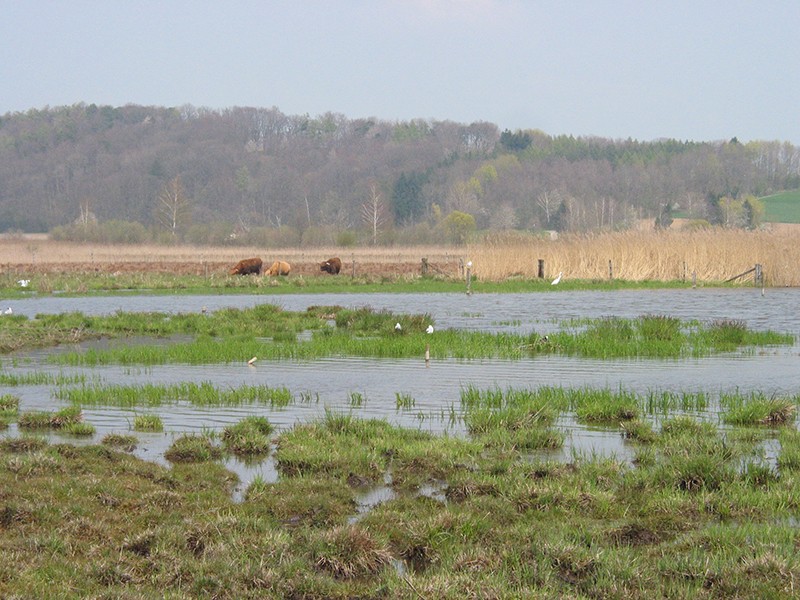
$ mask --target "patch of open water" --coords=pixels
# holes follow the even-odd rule
[[[84,373],[90,381],[118,384],[209,382],[221,388],[249,385],[286,386],[296,399],[289,407],[248,406],[202,408],[180,403],[151,408],[87,407],[83,418],[96,427],[96,435],[86,440],[50,433],[52,440],[94,444],[108,433],[129,433],[135,415],[147,412],[161,416],[166,433],[140,433],[136,456],[167,464],[163,456],[175,437],[188,432],[219,431],[251,414],[267,416],[280,432],[323,415],[325,410],[351,412],[365,418],[380,418],[401,426],[454,435],[465,435],[459,394],[463,387],[603,387],[645,393],[650,391],[705,392],[712,395],[727,391],[790,395],[800,393],[800,352],[796,346],[684,360],[599,360],[554,356],[517,360],[433,360],[426,368],[422,348],[419,359],[326,358],[313,361],[259,361],[252,366],[242,363],[194,366],[119,367],[67,368],[47,364],[47,355],[71,348],[29,352],[3,364],[3,371],[20,374],[27,372]],[[9,302],[17,315],[77,311],[89,314],[107,314],[119,311],[187,312],[272,303],[289,310],[303,310],[311,305],[367,306],[403,313],[428,313],[438,328],[545,333],[555,330],[562,319],[655,314],[707,321],[724,318],[744,320],[750,328],[800,334],[800,289],[759,290],[747,289],[703,289],[517,294],[362,294],[207,296],[128,296],[71,298],[35,297]],[[564,447],[541,456],[555,460],[570,460],[576,453],[602,455],[630,461],[633,453],[616,428],[590,428],[575,421],[574,416],[563,415],[556,424],[566,435]],[[20,396],[20,410],[58,410],[63,404],[53,398],[52,386],[33,385],[16,387],[0,386],[0,392]],[[272,457],[254,465],[231,458],[225,464],[242,479],[238,494],[256,477],[272,482],[278,477]],[[398,409],[397,393],[414,398],[413,408]],[[357,392],[366,400],[358,407],[351,406],[351,394]],[[19,434],[14,425],[3,436]],[[703,418],[715,418],[713,406]]]

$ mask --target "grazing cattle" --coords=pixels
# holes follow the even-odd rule
[[[336,257],[333,257],[321,263],[320,268],[321,271],[336,275],[340,272],[342,264],[340,258]]]
[[[237,275],[260,274],[262,269],[262,258],[250,258],[239,261],[230,271],[230,275]]]
[[[282,275],[283,276],[289,275],[291,268],[290,263],[283,261],[274,261],[270,268],[265,271],[265,275],[274,276]]]

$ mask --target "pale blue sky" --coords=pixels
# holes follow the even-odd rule
[[[226,1],[0,0],[0,113],[77,103],[177,106],[188,103],[214,109],[235,106],[276,107],[287,115],[338,112],[350,118],[373,117],[388,120],[424,119],[495,122],[500,129],[540,129],[551,135],[566,134],[649,140],[660,138],[703,141],[730,139],[788,141],[800,146],[800,0],[723,1],[573,0],[361,0]]]

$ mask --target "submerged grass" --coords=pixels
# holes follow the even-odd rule
[[[59,328],[79,326],[83,336],[118,335],[192,335],[191,341],[174,341],[166,344],[125,346],[66,353],[51,357],[54,362],[71,365],[182,363],[186,364],[245,363],[255,356],[260,360],[297,359],[305,360],[333,356],[356,356],[386,358],[419,358],[428,350],[432,359],[520,358],[553,353],[599,358],[647,357],[654,358],[697,357],[748,346],[787,345],[795,341],[792,335],[747,330],[743,324],[734,322],[681,322],[674,318],[648,315],[634,319],[606,318],[568,322],[558,332],[547,336],[453,330],[439,330],[427,335],[426,328],[433,323],[428,315],[402,315],[365,308],[353,310],[335,306],[316,306],[299,313],[286,312],[268,304],[252,309],[219,311],[212,316],[196,315],[121,314],[109,317],[58,316]],[[298,343],[295,333],[311,331],[312,335]]]
[[[89,406],[96,405],[130,407],[143,406],[154,407],[182,402],[198,406],[230,406],[250,404],[260,404],[272,406],[285,406],[291,403],[293,399],[291,392],[286,387],[252,386],[242,386],[238,388],[219,389],[209,382],[183,382],[174,384],[106,385],[96,384],[74,388],[58,388],[54,394],[56,398],[68,401],[79,406]]]

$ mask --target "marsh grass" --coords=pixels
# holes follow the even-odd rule
[[[222,458],[222,450],[217,446],[213,442],[207,435],[187,434],[176,438],[164,454],[164,457],[171,462],[176,463],[192,463],[213,461]]]
[[[96,428],[92,424],[83,422],[71,422],[60,427],[61,431],[68,434],[81,437],[86,437],[94,435]]]
[[[250,416],[233,425],[224,428],[221,437],[223,444],[228,451],[238,455],[267,455],[270,450],[270,436],[274,428],[267,418],[259,416]]]
[[[334,528],[321,534],[315,541],[315,564],[318,569],[328,573],[336,579],[353,579],[376,575],[390,564],[392,560],[392,556],[387,547],[368,531],[356,525],[347,525]]]
[[[349,405],[354,408],[360,408],[365,405],[367,400],[365,394],[361,392],[351,392],[348,396]]]
[[[696,392],[676,392],[664,390],[662,391],[651,391],[647,393],[642,409],[649,414],[660,413],[665,415],[673,412],[677,410],[685,412],[700,412],[706,410],[709,405],[709,401],[708,394],[702,391]]]
[[[578,420],[586,422],[603,423],[616,423],[636,419],[639,415],[639,409],[640,400],[636,394],[620,390],[616,392],[606,389],[592,389],[586,388],[571,391],[571,404],[575,411]]]
[[[2,394],[0,397],[0,422],[6,423],[11,420],[17,417],[19,410],[19,404],[20,400],[19,397],[9,394]]]
[[[41,411],[29,411],[20,413],[18,419],[18,424],[20,428],[27,429],[44,429],[48,428],[61,429],[81,423],[82,417],[82,412],[80,407],[66,407],[58,411],[53,412]]]
[[[134,416],[133,425],[133,431],[145,431],[160,432],[164,430],[162,418],[157,415],[153,414],[139,414]]]
[[[643,436],[631,436],[628,443],[651,458],[633,464],[587,453],[565,463],[525,456],[505,447],[396,427],[385,421],[360,419],[349,413],[329,413],[312,424],[297,424],[277,437],[280,477],[273,483],[256,476],[240,503],[231,500],[232,474],[215,462],[175,462],[170,469],[115,450],[107,439],[99,446],[50,445],[35,437],[0,439],[0,528],[3,532],[0,560],[0,592],[10,597],[48,597],[56,585],[80,597],[142,596],[463,598],[468,597],[608,597],[631,599],[646,597],[791,597],[799,575],[796,527],[786,525],[796,517],[800,438],[795,430],[782,427],[777,433],[782,446],[776,473],[755,452],[768,432],[755,428],[721,432],[717,425],[685,415],[663,418],[646,443]],[[365,481],[390,481],[395,494],[359,515],[356,499]],[[494,389],[469,391],[474,410],[502,410],[516,394]],[[576,401],[563,390],[549,390],[550,401],[568,407]]]
[[[120,449],[127,452],[132,452],[138,446],[138,439],[136,436],[128,434],[118,434],[112,433],[104,436],[101,441],[101,444],[117,449]]]
[[[86,380],[86,374],[72,374],[68,375],[63,373],[55,374],[38,371],[19,374],[5,373],[0,373],[0,385],[9,386],[40,385],[71,385],[84,383]]]
[[[749,394],[731,393],[724,393],[720,395],[720,404],[726,411],[723,417],[725,422],[735,425],[767,425],[771,426],[790,425],[795,422],[797,405],[800,400],[800,396],[794,396],[790,398],[776,397],[767,397],[763,392],[753,392]]]
[[[433,322],[428,315],[400,315],[368,308],[312,307],[304,312],[283,311],[272,305],[261,305],[250,310],[223,309],[210,315],[142,313],[123,313],[102,317],[89,317],[77,313],[40,316],[6,332],[17,346],[46,345],[95,337],[118,337],[132,335],[172,336],[189,334],[191,341],[175,341],[167,344],[123,346],[66,353],[50,357],[53,362],[70,365],[244,363],[254,355],[263,360],[294,359],[308,360],[327,356],[359,356],[385,358],[421,358],[428,346],[432,358],[476,359],[493,357],[511,359],[554,353],[596,358],[643,357],[663,358],[707,355],[744,346],[783,345],[794,343],[793,335],[750,331],[737,324],[681,322],[669,317],[647,315],[635,319],[605,318],[566,323],[560,331],[545,338],[535,333],[527,335],[439,329],[433,336],[424,331]],[[310,331],[313,335],[298,342],[295,333]],[[337,325],[330,327],[331,316]]]
[[[415,407],[416,401],[410,394],[398,392],[395,394],[396,402],[396,408],[399,410],[409,410]]]
[[[251,386],[242,386],[238,388],[219,389],[209,382],[180,382],[182,383],[160,385],[152,384],[122,385],[109,385],[95,384],[72,388],[59,388],[53,393],[56,397],[78,406],[109,406],[132,407],[142,406],[155,407],[183,402],[198,406],[233,406],[259,404],[280,407],[286,406],[293,401],[293,396],[287,387]]]

